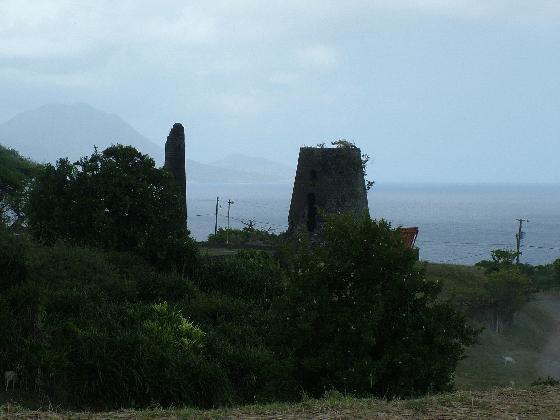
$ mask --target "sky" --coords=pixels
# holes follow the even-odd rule
[[[379,182],[463,182],[559,183],[560,175],[560,1],[556,0],[206,0],[118,0],[0,0],[0,122],[43,104],[85,102],[105,111],[117,114],[151,140],[163,143],[174,121],[186,125],[188,158],[208,163],[232,153],[260,156],[295,166],[299,147],[345,138],[354,142],[371,157],[370,177]]]

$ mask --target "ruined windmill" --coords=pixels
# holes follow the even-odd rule
[[[331,148],[321,147],[304,147],[300,148],[297,168],[288,219],[289,223],[288,231],[293,233],[300,231],[315,232],[322,226],[322,214],[343,213],[348,213],[358,217],[368,212],[367,190],[362,166],[361,153],[360,149],[352,145]]]

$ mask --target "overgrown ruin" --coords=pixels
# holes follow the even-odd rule
[[[358,217],[368,212],[367,192],[362,165],[362,156],[359,148],[353,146],[332,148],[320,147],[304,147],[300,149],[288,220],[289,224],[288,231],[293,232],[301,231],[314,232],[321,228],[323,214],[346,213]]]
[[[167,138],[165,145],[165,161],[164,166],[173,176],[180,188],[181,201],[183,208],[185,224],[187,219],[186,192],[186,177],[185,154],[185,136],[184,127],[179,123],[175,123],[172,128]]]

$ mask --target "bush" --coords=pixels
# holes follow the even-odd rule
[[[167,292],[168,283],[179,284],[180,276],[157,273],[141,261],[134,270],[125,266],[125,262],[138,257],[128,255],[106,254],[97,250],[59,245],[51,247],[36,246],[28,248],[25,257],[27,273],[25,280],[0,293],[0,324],[2,331],[0,338],[0,367],[7,371],[20,365],[22,377],[32,384],[36,381],[40,384],[40,389],[54,401],[100,407],[145,406],[154,402],[161,404],[181,403],[206,407],[226,403],[230,400],[230,392],[222,383],[223,369],[205,355],[206,337],[202,330],[191,323],[176,304],[159,299]],[[151,296],[144,289],[150,278],[154,284]],[[183,296],[194,292],[194,285],[183,287]]]
[[[207,244],[219,246],[224,246],[228,244],[232,246],[255,245],[273,245],[279,243],[279,236],[270,231],[257,229],[251,225],[242,229],[229,229],[219,228],[215,234],[209,234]]]
[[[228,383],[232,391],[232,403],[253,403],[293,398],[295,389],[289,377],[291,370],[286,367],[286,362],[278,358],[270,344],[271,326],[271,307],[273,302],[283,290],[283,272],[277,261],[266,253],[259,251],[242,251],[235,255],[222,258],[207,258],[203,259],[193,281],[201,292],[184,306],[185,313],[208,334],[206,352],[224,368],[223,381]]]
[[[546,377],[548,378],[542,378],[540,377],[535,381],[530,384],[532,386],[552,386],[556,387],[560,386],[560,380],[550,376]]]
[[[493,318],[492,325],[496,332],[502,332],[504,323],[509,324],[513,319],[513,315],[517,311],[529,300],[532,289],[529,278],[523,274],[516,268],[513,267],[509,269],[501,269],[498,271],[494,271],[487,275],[486,281],[484,287],[487,292],[488,305],[492,311]]]
[[[26,245],[22,238],[18,238],[12,234],[6,229],[0,225],[0,292],[4,291],[15,285],[20,283],[25,280],[27,273],[25,262],[25,255]]]
[[[401,236],[384,221],[376,222],[366,217],[357,221],[347,215],[329,217],[320,238],[310,242],[302,238],[296,240],[285,256],[289,271],[286,293],[279,301],[276,310],[277,325],[275,329],[279,354],[293,361],[293,374],[302,390],[317,398],[332,389],[357,395],[404,396],[451,389],[453,374],[458,361],[464,356],[465,346],[472,344],[476,333],[449,303],[438,301],[439,284],[426,280],[423,270],[417,267],[414,251],[405,247]]]
[[[38,172],[39,166],[33,162],[20,156],[15,150],[8,149],[0,145],[0,224],[7,224],[16,227],[22,224],[24,217],[22,204],[24,193],[31,178]]]
[[[72,164],[66,159],[59,160],[55,166],[47,164],[37,177],[30,192],[27,208],[30,229],[35,238],[49,245],[61,240],[81,246],[90,246],[110,250],[134,252],[160,269],[189,273],[193,269],[197,253],[195,243],[188,235],[185,224],[181,195],[171,175],[166,170],[155,168],[154,160],[129,146],[115,145]]]
[[[448,389],[456,363],[475,334],[449,304],[438,302],[439,284],[426,280],[422,269],[417,268],[415,252],[403,246],[402,237],[386,223],[340,217],[328,221],[321,237],[293,243],[281,253],[280,259],[261,251],[245,251],[223,258],[201,258],[191,274],[162,272],[138,253],[76,246],[60,242],[47,246],[0,232],[0,262],[6,267],[20,267],[0,291],[0,371],[20,367],[22,376],[54,402],[92,407],[146,406],[151,404],[209,406],[298,399],[302,392],[319,397],[327,391],[358,394],[405,395]]]
[[[236,255],[223,258],[207,258],[199,264],[199,268],[193,280],[200,289],[208,293],[217,292],[245,300],[258,303],[265,308],[269,307],[273,298],[282,292],[283,272],[281,267],[276,259],[265,252],[250,250],[239,251]]]

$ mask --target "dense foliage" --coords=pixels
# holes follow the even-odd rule
[[[318,396],[331,389],[353,394],[408,395],[449,388],[455,365],[475,334],[448,304],[437,302],[438,286],[426,279],[416,267],[413,253],[404,247],[400,236],[385,223],[365,219],[358,224],[341,217],[328,223],[322,243],[300,242],[285,250],[280,259],[260,251],[245,251],[225,258],[201,258],[190,278],[170,273],[162,273],[134,254],[63,245],[43,246],[3,232],[0,242],[14,254],[0,263],[17,268],[9,281],[3,281],[0,288],[0,324],[5,332],[0,339],[0,368],[8,370],[18,365],[30,384],[37,382],[39,392],[57,401],[98,406],[146,405],[153,402],[204,406],[297,399],[304,393]]]
[[[502,332],[505,326],[512,323],[514,314],[530,299],[531,293],[535,290],[531,280],[526,274],[529,266],[514,263],[518,255],[515,251],[496,249],[491,252],[491,261],[484,260],[476,265],[485,269],[486,277],[480,285],[483,291],[482,298],[479,303],[479,310],[483,320],[485,318],[496,332]]]
[[[293,360],[295,376],[303,390],[313,395],[321,395],[330,388],[361,395],[370,393],[387,396],[406,395],[445,390],[452,386],[453,373],[457,363],[463,356],[464,347],[473,343],[476,333],[448,302],[437,302],[440,285],[426,279],[423,270],[418,269],[414,251],[404,246],[400,235],[384,221],[376,222],[366,217],[357,222],[350,217],[340,216],[327,220],[321,239],[311,242],[303,239],[287,252],[289,270],[287,289],[282,297],[280,327],[277,338],[283,355]]]
[[[3,332],[0,336],[0,367],[4,370],[16,369],[29,388],[62,402],[100,406],[145,405],[155,402],[171,404],[179,401],[188,404],[207,406],[228,402],[221,391],[222,371],[205,353],[204,333],[187,320],[180,306],[160,300],[157,292],[158,286],[164,288],[166,283],[185,282],[173,274],[158,274],[137,259],[134,276],[130,276],[129,267],[115,265],[116,261],[129,261],[135,257],[110,255],[91,249],[59,245],[47,247],[29,245],[23,248],[26,272],[24,280],[6,285],[3,280],[0,295],[0,323]],[[182,298],[194,296],[194,288],[184,287]],[[152,295],[143,288],[147,281],[152,284]]]
[[[453,372],[466,346],[472,343],[475,333],[449,303],[438,300],[439,284],[427,280],[416,262],[416,253],[404,246],[401,235],[384,222],[340,216],[329,218],[320,237],[286,239],[285,247],[277,256],[261,251],[244,251],[225,257],[199,257],[185,227],[178,192],[170,175],[132,147],[114,146],[73,163],[63,159],[41,169],[30,188],[27,203],[28,230],[18,234],[0,225],[0,370],[16,370],[24,388],[60,403],[99,407],[144,406],[152,404],[208,406],[297,399],[304,394],[320,396],[327,391],[388,396],[412,395],[450,388]],[[263,233],[248,228],[239,235],[245,239],[262,238]],[[267,233],[264,239],[279,239]]]
[[[228,374],[224,374],[224,380],[233,391],[235,401],[244,403],[291,399],[299,398],[300,393],[291,380],[291,370],[288,365],[288,361],[278,358],[274,348],[270,345],[274,315],[272,309],[274,303],[284,291],[284,271],[276,259],[264,252],[254,251],[243,251],[232,257],[202,260],[200,267],[193,281],[203,294],[197,302],[193,302],[185,309],[191,319],[207,333],[208,349],[211,358],[220,364]]]
[[[40,172],[30,192],[27,213],[29,227],[35,238],[46,243],[53,243],[60,239],[75,244],[137,253],[159,267],[183,270],[191,264],[194,257],[194,247],[187,233],[178,189],[171,175],[163,169],[156,168],[153,159],[128,146],[115,145],[100,153],[96,151],[90,156],[71,164],[67,159],[60,159],[55,166],[49,164]]]
[[[229,244],[231,246],[261,246],[274,245],[279,243],[279,236],[270,231],[266,230],[257,229],[250,225],[240,229],[231,229],[219,228],[215,234],[210,234],[207,241],[209,245],[220,246],[225,246]]]
[[[8,223],[19,222],[23,216],[22,203],[23,195],[30,179],[35,175],[39,167],[38,165],[20,156],[15,150],[7,149],[0,145],[0,222]]]

